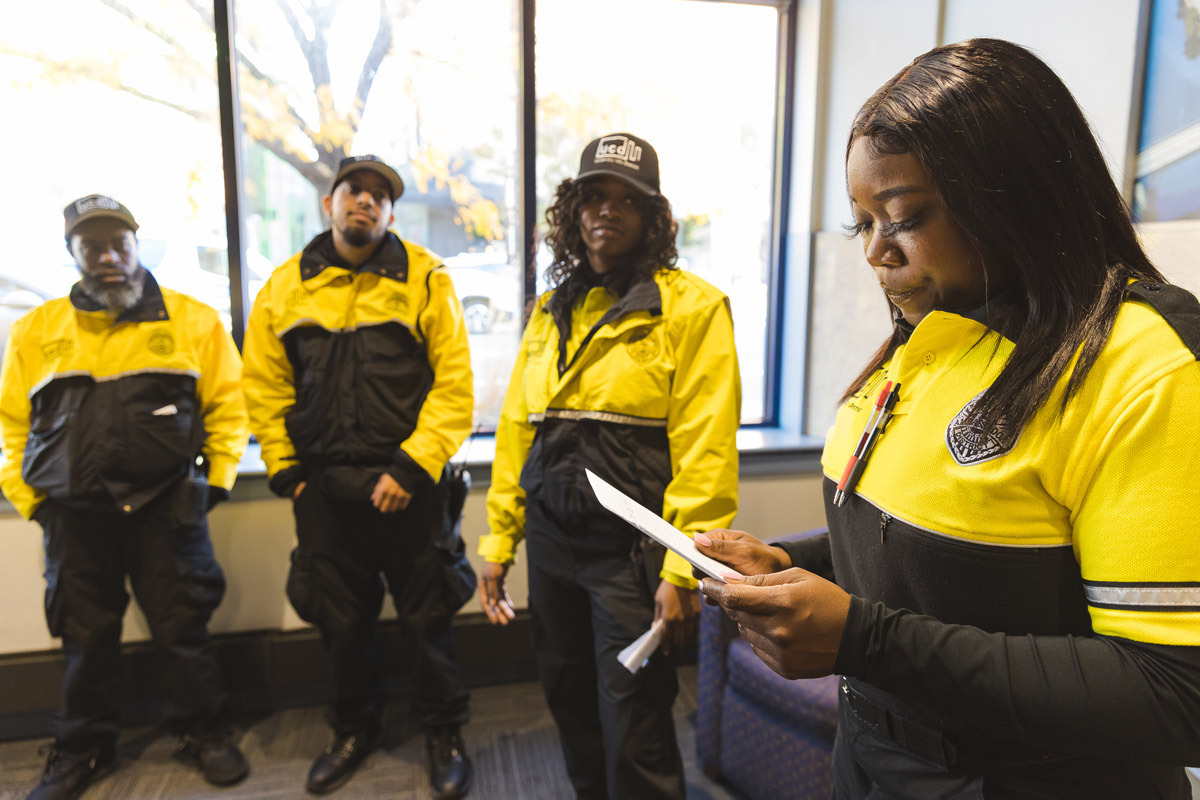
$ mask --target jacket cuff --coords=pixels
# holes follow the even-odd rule
[[[237,461],[230,459],[209,459],[208,464],[208,471],[207,476],[210,487],[220,487],[228,492],[234,485],[237,475]]]
[[[488,534],[481,537],[477,552],[486,563],[509,564],[515,563],[516,544],[510,537],[496,534]]]
[[[297,463],[278,472],[271,476],[268,483],[269,487],[273,493],[286,499],[292,499],[297,486],[307,479],[307,471],[303,464]]]
[[[407,493],[413,494],[423,479],[428,479],[430,475],[407,453],[398,447],[392,458],[392,463],[386,471]]]
[[[861,677],[866,673],[870,659],[870,655],[878,650],[878,646],[872,646],[872,640],[878,637],[879,621],[886,612],[885,606],[880,603],[871,603],[864,599],[855,595],[850,595],[851,600],[834,668],[834,673],[850,677]]]
[[[665,555],[660,577],[677,587],[690,590],[698,588],[698,581],[692,575],[692,567],[686,560],[672,551],[668,550]]]

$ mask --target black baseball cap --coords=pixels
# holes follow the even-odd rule
[[[658,195],[660,191],[658,157],[653,147],[643,139],[627,133],[613,133],[594,140],[586,146],[581,157],[580,170],[577,179],[602,176],[610,176],[620,179],[647,195]]]
[[[346,176],[353,172],[361,170],[368,170],[374,172],[384,178],[391,185],[393,202],[403,194],[404,184],[398,173],[377,156],[366,153],[366,155],[347,157],[341,161],[331,187],[331,193]]]
[[[135,234],[139,227],[134,217],[127,207],[110,197],[98,194],[93,194],[76,199],[64,207],[65,237],[69,240],[73,230],[80,224],[88,220],[101,217],[105,217],[115,219],[126,224]]]

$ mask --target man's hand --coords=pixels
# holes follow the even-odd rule
[[[710,531],[706,534],[698,533],[693,536],[698,551],[730,567],[743,575],[762,575],[781,571],[792,567],[790,557],[783,549],[765,544],[751,534],[741,531],[719,529]],[[702,579],[707,576],[704,573],[694,570],[695,577]]]
[[[701,589],[705,596],[719,603],[738,626],[739,632],[765,664],[786,679],[811,678],[831,674],[834,668],[850,604],[850,595],[836,585],[804,570],[793,568],[779,573],[752,576],[724,584],[710,578],[701,581]]]
[[[505,580],[510,564],[485,563],[478,575],[478,585],[481,604],[490,621],[494,624],[507,625],[509,621],[515,618],[515,613],[511,599],[505,587]]]
[[[406,491],[387,473],[383,473],[372,492],[371,501],[375,508],[382,513],[391,513],[406,509],[410,502],[412,495]]]
[[[307,481],[301,481],[296,487],[293,492],[293,501],[297,500],[301,493],[303,492],[307,485]]]
[[[678,587],[666,580],[662,580],[655,594],[655,620],[664,619],[666,627],[663,637],[661,649],[664,654],[669,653],[672,647],[682,647],[686,639],[694,633],[698,624],[700,608],[700,597],[697,591]]]

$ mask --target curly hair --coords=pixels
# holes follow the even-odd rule
[[[569,321],[570,310],[579,296],[602,281],[588,267],[587,251],[580,227],[580,216],[587,180],[566,178],[557,187],[554,200],[545,213],[549,229],[546,239],[554,257],[546,272],[547,283],[556,290],[547,307],[557,320],[564,313]],[[644,224],[643,240],[626,258],[625,262],[617,272],[603,281],[620,294],[634,283],[651,278],[657,270],[676,268],[678,257],[675,241],[677,225],[672,216],[670,203],[664,196],[637,194],[636,209]]]

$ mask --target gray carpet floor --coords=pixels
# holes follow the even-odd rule
[[[241,785],[219,790],[206,784],[197,772],[173,758],[174,738],[157,728],[143,727],[124,731],[119,741],[121,769],[92,786],[84,795],[84,800],[197,800],[201,798],[275,800],[304,798],[303,782],[313,759],[331,740],[321,707],[286,709],[242,723],[241,745],[251,763],[252,773]],[[472,720],[463,735],[477,768],[472,800],[557,800],[573,797],[564,769],[554,726],[537,683],[517,683],[472,690]],[[424,768],[423,735],[407,720],[405,697],[397,697],[389,704],[388,737],[382,749],[371,755],[351,780],[331,796],[339,800],[420,800],[431,797]],[[678,735],[685,764],[689,800],[739,800],[731,790],[704,777],[695,755],[695,666],[680,668],[680,695],[675,708]],[[23,799],[40,778],[45,758],[37,752],[45,739],[0,743],[0,800]]]

